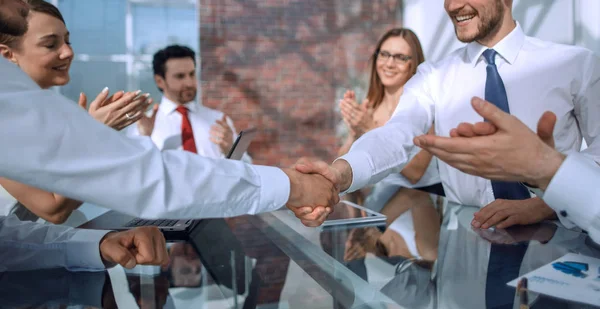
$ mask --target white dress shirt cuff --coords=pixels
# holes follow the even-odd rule
[[[286,174],[281,169],[273,167],[266,166],[252,165],[261,180],[260,195],[260,203],[261,208],[259,212],[267,212],[276,210],[286,205],[290,196],[290,180]]]
[[[336,161],[341,159],[347,161],[351,167],[353,178],[352,183],[348,189],[344,193],[353,192],[364,187],[368,185],[372,174],[372,169],[369,163],[371,159],[368,153],[363,151],[358,150],[354,150],[349,152],[345,155],[337,159]]]
[[[578,153],[571,153],[565,160],[551,181],[544,195],[544,201],[552,208],[556,211],[561,222],[566,228],[572,228],[576,225],[588,231],[591,228],[594,221],[599,222],[599,213],[594,212],[595,207],[589,207],[591,192],[588,192],[590,185],[584,182],[592,181],[598,177],[598,165],[592,160]]]
[[[103,270],[106,268],[102,260],[100,253],[100,240],[111,231],[78,229],[73,236],[66,243],[66,265],[69,270]]]

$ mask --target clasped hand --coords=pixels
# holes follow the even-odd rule
[[[304,225],[314,227],[321,225],[327,217],[333,211],[332,207],[339,203],[339,192],[347,187],[347,177],[340,170],[322,161],[312,161],[305,158],[300,158],[292,168],[284,170],[290,179],[291,187],[290,197],[287,207],[294,212]]]

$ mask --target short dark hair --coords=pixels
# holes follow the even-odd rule
[[[59,19],[62,23],[66,25],[65,21],[62,14],[57,7],[50,3],[43,0],[24,0],[29,6],[29,11],[46,14],[55,18]],[[7,34],[3,33],[0,33],[0,44],[6,45],[10,47],[16,47],[17,42],[20,37]]]
[[[177,45],[171,45],[160,50],[154,54],[153,59],[153,71],[154,75],[158,75],[164,78],[166,73],[166,64],[169,59],[184,58],[190,58],[194,61],[194,65],[196,65],[195,52],[190,48],[185,46]]]

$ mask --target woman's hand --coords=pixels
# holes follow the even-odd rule
[[[372,107],[372,103],[368,99],[363,100],[363,103],[359,105],[356,101],[355,93],[352,91],[346,91],[344,97],[340,102],[340,107],[344,121],[355,135],[357,139],[365,133],[375,128],[375,123],[373,117],[374,111]]]
[[[95,119],[117,130],[120,130],[139,120],[143,115],[144,111],[152,104],[152,99],[148,99],[149,94],[139,95],[141,91],[133,92],[124,92],[120,91],[109,97],[109,91],[106,87],[92,102],[89,106],[89,114]],[[82,92],[80,95],[79,104],[82,108],[87,109],[87,96]]]
[[[144,114],[142,116],[138,121],[137,124],[138,130],[141,136],[151,136],[152,133],[154,128],[156,117],[158,110],[158,104],[154,104],[152,108],[152,112],[150,117]],[[149,104],[151,104],[153,100],[149,99]]]

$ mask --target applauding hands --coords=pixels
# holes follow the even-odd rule
[[[233,143],[233,137],[234,133],[231,128],[227,122],[227,116],[223,113],[222,119],[218,120],[211,126],[209,134],[210,134],[210,139],[214,144],[218,145],[221,151],[226,156],[232,147]]]
[[[376,125],[373,116],[374,110],[370,101],[365,99],[362,104],[358,104],[356,100],[356,96],[354,92],[349,90],[344,94],[344,98],[340,102],[340,107],[343,119],[354,135],[356,139],[377,126]]]
[[[149,94],[140,95],[141,91],[133,92],[126,92],[120,91],[110,96],[108,88],[104,88],[90,104],[88,112],[93,118],[117,130],[120,130],[139,120],[143,115],[144,111],[148,109],[152,104],[152,99],[149,99]],[[85,94],[81,92],[78,104],[83,108],[87,110],[87,98]]]

